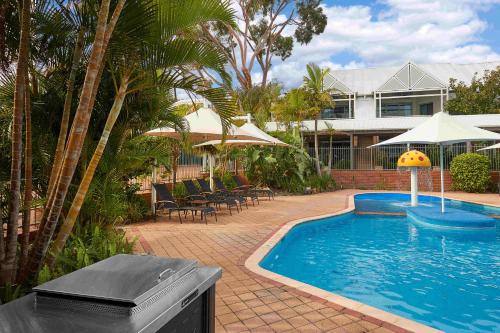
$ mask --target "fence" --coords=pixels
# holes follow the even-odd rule
[[[397,161],[400,155],[408,149],[406,145],[396,145],[394,146],[385,146],[370,148],[333,147],[330,153],[329,147],[319,147],[319,153],[320,161],[325,165],[329,165],[330,155],[332,160],[331,164],[333,169],[342,170],[347,170],[351,169],[358,170],[393,170],[397,169]],[[468,148],[466,144],[457,144],[444,147],[444,168],[449,169],[450,164],[455,156],[468,152],[476,152],[488,156],[491,170],[500,171],[500,152],[493,150],[478,151],[478,149],[486,147],[488,145],[473,145]],[[419,150],[425,153],[430,159],[433,166],[440,166],[440,160],[439,145],[411,145],[410,148]],[[313,147],[309,147],[308,152],[311,156],[315,156]]]
[[[196,155],[192,155],[183,153],[179,158],[177,168],[176,177],[176,181],[181,181],[185,179],[190,179],[202,177],[208,174],[208,162],[201,157]],[[148,174],[149,175],[144,175],[131,180],[130,183],[139,185],[140,191],[151,191],[152,175]],[[170,183],[173,182],[173,173],[163,166],[157,167],[157,181]],[[235,172],[236,163],[230,160],[226,162],[225,171]],[[220,166],[220,162],[216,156],[214,166]]]

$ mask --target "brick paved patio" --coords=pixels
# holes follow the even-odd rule
[[[226,210],[222,210],[217,223],[211,217],[207,225],[197,220],[193,222],[189,220],[182,225],[176,220],[169,220],[163,216],[159,220],[125,227],[129,236],[138,237],[136,252],[147,252],[162,256],[189,258],[195,259],[204,264],[223,267],[223,277],[217,284],[216,301],[216,332],[374,332],[378,333],[391,332],[408,332],[399,327],[325,301],[319,298],[258,276],[244,268],[244,261],[255,249],[272,235],[282,225],[292,220],[331,213],[344,209],[353,190],[338,191],[310,196],[292,196],[278,197],[273,201],[262,200],[260,205],[243,210],[240,214],[229,215]],[[447,194],[451,197],[500,205],[499,195],[490,194],[483,195]]]

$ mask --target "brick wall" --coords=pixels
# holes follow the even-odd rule
[[[333,170],[332,175],[339,187],[346,188],[352,188],[374,190],[399,190],[410,191],[410,176],[409,172],[399,172],[395,170]],[[430,177],[432,180],[432,191],[440,191],[440,170],[432,170]],[[448,171],[445,171],[444,178],[445,190],[447,191],[451,190],[452,181]],[[422,184],[427,182],[420,179],[419,184],[421,190],[426,191],[430,190],[428,185]],[[492,178],[495,183],[498,183],[499,172],[492,172]]]

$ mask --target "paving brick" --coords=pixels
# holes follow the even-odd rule
[[[135,249],[138,253],[146,251],[160,256],[170,256],[196,259],[203,264],[222,267],[223,275],[216,288],[216,332],[253,332],[257,333],[276,332],[365,332],[384,333],[405,332],[401,328],[348,309],[304,292],[260,276],[247,270],[244,266],[246,258],[284,224],[292,220],[326,214],[342,210],[346,207],[348,196],[356,192],[349,190],[306,196],[294,196],[278,197],[273,201],[261,200],[261,204],[230,216],[224,208],[218,215],[218,222],[209,218],[208,224],[188,220],[182,224],[164,217],[159,217],[156,222],[151,221],[123,227],[129,238],[138,237]],[[482,194],[447,193],[449,196],[459,199],[494,204],[498,204],[498,195]],[[369,175],[363,175],[354,171],[359,179],[370,180],[379,173],[379,179],[375,182],[380,182],[380,172]],[[352,175],[344,172],[345,182],[352,181]]]

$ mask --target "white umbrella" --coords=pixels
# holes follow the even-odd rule
[[[242,146],[258,145],[265,146],[275,146],[276,144],[272,142],[260,140],[224,140],[226,141],[218,140],[211,140],[200,144],[194,145],[193,144],[193,148],[197,148],[209,146],[223,145],[235,147]]]
[[[443,145],[471,141],[487,141],[500,140],[500,134],[475,127],[457,121],[447,113],[443,112],[438,112],[421,124],[414,128],[404,133],[393,138],[371,146],[371,147],[384,145],[403,144],[417,143],[424,144],[440,144],[440,160],[441,182],[441,211],[444,212],[444,180]]]
[[[496,144],[483,148],[477,150],[479,151],[494,149],[500,149],[500,143]]]
[[[225,138],[232,139],[257,139],[250,134],[232,124],[230,125],[228,130],[224,132],[224,127],[220,115],[213,111],[212,109],[203,107],[183,118],[187,126],[188,137],[194,142],[200,142],[208,140],[219,139]],[[145,135],[150,136],[156,136],[173,138],[178,140],[182,138],[182,132],[175,128],[167,127],[160,127],[146,132]],[[156,173],[153,169],[153,181],[156,181]],[[155,194],[153,188],[152,191],[153,203],[155,200]],[[210,184],[213,188],[212,180],[210,178]]]
[[[272,143],[277,146],[289,146],[289,144],[285,143],[278,139],[270,135],[264,131],[259,128],[255,125],[251,123],[245,123],[244,125],[239,128],[252,135],[260,140],[267,141]]]
[[[208,108],[200,108],[200,109],[184,117],[187,127],[188,137],[194,142],[200,142],[210,140],[222,139],[224,134],[224,128],[219,114]],[[168,137],[181,140],[182,134],[178,129],[169,127],[162,127],[147,131],[144,135],[153,136]],[[226,133],[226,138],[231,139],[257,139],[252,135],[232,124],[231,124]]]

